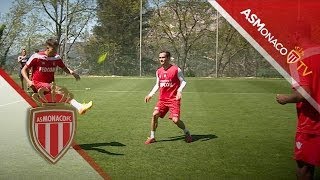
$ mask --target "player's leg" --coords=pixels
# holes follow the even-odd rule
[[[93,102],[91,101],[87,103],[79,103],[77,100],[73,99],[69,101],[70,104],[78,110],[79,114],[81,114],[81,115],[86,113],[93,105]]]
[[[24,91],[24,79],[21,73],[21,68],[19,71],[19,76],[21,84],[21,87]]]
[[[23,78],[20,78],[21,84],[22,89],[24,90],[24,82]]]
[[[150,144],[155,142],[155,132],[158,126],[158,121],[159,117],[163,118],[167,112],[168,111],[168,107],[164,106],[164,103],[162,101],[158,101],[156,107],[154,109],[151,120],[151,125],[150,130],[151,128],[150,134],[150,138],[149,136],[145,142],[145,144]]]
[[[185,140],[187,143],[191,143],[192,141],[192,137],[190,132],[186,127],[183,121],[178,118],[180,117],[173,117],[171,118],[174,123],[181,129],[182,129],[185,135]]]
[[[155,132],[158,125],[158,119],[160,115],[159,111],[155,110],[153,113],[151,120],[151,125],[150,130],[151,128],[150,135],[145,142],[145,144],[150,144],[155,142]]]
[[[93,102],[91,101],[87,103],[79,103],[76,99],[72,98],[69,102],[69,104],[70,104],[77,109],[79,114],[81,114],[81,115],[86,113],[93,105]],[[56,86],[56,90],[58,93],[61,92],[62,88],[58,86]]]
[[[297,162],[297,166],[296,175],[298,180],[313,180],[314,174],[315,166],[312,165],[302,161],[295,161]]]
[[[84,103],[82,104],[80,103],[76,100],[72,98],[69,102],[71,105],[77,109],[79,114],[85,114],[93,105],[92,101],[91,101],[88,103]],[[52,84],[51,83],[35,82],[34,80],[34,87],[31,87],[37,91],[38,89],[43,88],[47,89],[50,94]],[[60,92],[62,88],[58,86],[55,87],[56,93],[58,93]]]
[[[297,163],[297,169],[296,171],[297,179],[313,179],[315,168],[315,166],[320,166],[320,136],[315,134],[310,134],[297,132],[296,135],[295,140],[296,144],[295,149],[295,153],[294,157]]]
[[[151,120],[151,131],[156,131],[157,127],[158,127],[158,119],[160,115],[159,111],[155,110],[153,113]],[[149,136],[152,137],[154,138],[154,136]]]
[[[29,69],[27,69],[28,78],[31,79],[32,79],[32,71]],[[28,84],[27,85],[27,90],[29,94],[30,92],[30,88]]]
[[[31,86],[30,86],[33,90],[35,93],[39,93],[38,92],[40,88],[45,89],[44,93],[47,94],[45,93],[50,93],[51,89],[51,85],[50,83],[46,83],[35,81],[33,81],[33,85]]]
[[[169,119],[170,119],[181,129],[182,129],[185,135],[185,141],[188,143],[192,142],[192,137],[190,132],[186,127],[184,123],[180,118],[180,100],[178,101],[174,100],[174,102],[173,100],[169,106],[170,108],[170,114]]]

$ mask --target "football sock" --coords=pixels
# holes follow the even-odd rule
[[[78,110],[82,107],[82,104],[81,104],[74,99],[73,98],[70,102],[70,104]]]
[[[186,128],[183,130],[185,134],[190,134],[189,130]]]
[[[150,136],[150,138],[154,138],[155,136],[155,131],[151,131]]]

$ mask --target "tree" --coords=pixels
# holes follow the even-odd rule
[[[17,52],[22,47],[26,48],[31,54],[34,49],[42,48],[42,45],[45,40],[52,37],[57,38],[60,42],[61,46],[59,50],[60,55],[63,56],[68,55],[76,42],[79,42],[86,31],[88,27],[88,23],[94,18],[95,12],[95,5],[94,0],[19,0],[14,1],[13,5],[6,17],[5,23],[6,27],[2,40],[0,67],[4,63],[9,51]]]
[[[0,27],[0,42],[5,28],[5,25],[2,24]]]
[[[164,48],[173,52],[175,58],[171,60],[180,66],[187,76],[215,76],[216,70],[219,76],[258,76],[260,65],[268,69],[261,56],[229,23],[220,16],[216,16],[216,12],[210,4],[205,1],[185,0],[152,0],[155,8],[153,15],[150,19],[150,27],[147,36],[144,41],[147,48],[144,52],[152,59],[158,58],[150,53]],[[219,23],[219,29],[218,44],[216,42],[217,19]],[[215,46],[218,45],[218,50]],[[217,66],[215,65],[217,61]]]
[[[225,19],[221,19],[219,25],[219,40],[218,57],[217,62],[218,60],[218,66],[217,68],[219,76],[237,76],[235,77],[242,76],[256,76],[259,66],[259,61],[263,61],[262,56],[249,44],[236,29],[229,24]],[[215,53],[210,50],[209,56],[214,57]],[[209,73],[211,74],[215,73],[214,69]]]
[[[95,9],[94,0],[78,0],[74,1],[64,0],[34,0],[43,11],[50,21],[42,21],[40,17],[39,25],[52,34],[56,37],[58,41],[65,45],[60,48],[60,53],[63,57],[65,53],[67,55],[74,44],[79,38],[88,24],[89,20],[90,20],[94,17],[94,13]],[[65,35],[65,37],[62,36]]]
[[[4,23],[3,25],[2,23],[0,26],[0,42],[1,42],[0,47],[4,46],[1,44],[4,42],[1,41],[3,33],[4,33],[5,27]]]
[[[96,66],[96,69],[100,67],[104,69],[104,72],[117,75],[133,75],[138,73],[138,60],[139,38],[139,28],[140,20],[139,16],[140,12],[140,0],[97,0],[97,24],[94,28],[94,38],[91,38],[91,45],[96,44],[95,48],[90,50],[97,55],[92,61],[94,63],[98,58],[99,54],[108,53],[108,60],[101,64]],[[145,0],[144,1],[143,5],[146,5]]]
[[[14,1],[11,10],[8,14],[5,15],[4,20],[4,25],[2,25],[1,29],[0,50],[0,67],[2,68],[5,66],[7,57],[11,47],[12,47],[18,38],[24,26],[23,18],[28,12],[28,4],[23,0],[17,0],[19,1]]]
[[[215,21],[214,10],[210,4],[205,1],[193,0],[171,0],[166,2],[159,0],[153,0],[153,4],[155,5],[155,9],[153,17],[150,20],[151,29],[150,30],[147,38],[149,42],[160,48],[172,49],[174,51],[176,63],[181,67],[182,71],[187,67],[188,61],[190,61],[190,54],[195,46],[196,43],[206,36],[214,31],[215,27],[211,26]]]

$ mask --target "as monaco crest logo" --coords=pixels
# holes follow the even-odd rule
[[[303,52],[302,48],[298,47],[295,47],[295,49],[290,51],[288,55],[287,56],[287,62],[288,64],[292,64],[298,62],[301,58],[303,56]]]
[[[38,93],[32,95],[32,97],[41,107],[31,108],[29,112],[29,132],[30,138],[35,148],[50,162],[54,164],[67,152],[71,145],[75,134],[76,124],[76,112],[74,108],[65,103],[67,102],[72,98],[72,94],[70,93],[64,88],[60,89],[57,93],[54,83],[49,94],[47,89],[39,89]]]

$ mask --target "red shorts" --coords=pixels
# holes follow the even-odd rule
[[[160,115],[159,115],[162,119],[165,116],[168,111],[170,111],[169,119],[172,119],[174,117],[180,118],[180,100],[171,100],[165,101],[159,100],[157,103],[155,108],[154,109],[154,110],[159,112]]]
[[[301,133],[297,132],[296,134],[295,141],[295,150],[294,159],[296,160],[300,160],[304,162],[308,163],[315,166],[320,166],[320,135],[310,134],[305,133]]]
[[[32,88],[34,92],[38,92],[36,91],[41,88],[47,88],[50,92],[51,88],[51,83],[47,83],[35,81],[33,81],[34,85],[34,87]]]

